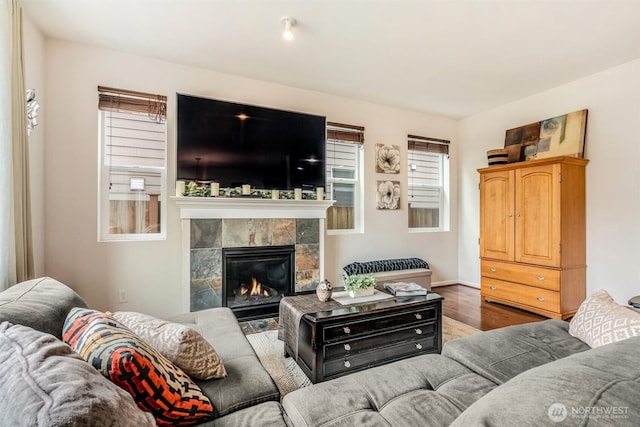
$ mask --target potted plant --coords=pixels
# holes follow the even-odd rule
[[[344,289],[348,292],[349,296],[353,298],[363,296],[374,295],[374,287],[376,283],[375,278],[371,275],[367,276],[349,275],[344,280]]]

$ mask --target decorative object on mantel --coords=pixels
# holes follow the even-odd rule
[[[325,302],[331,299],[333,290],[332,283],[327,280],[323,280],[316,286],[316,294],[318,298],[321,302]]]
[[[504,148],[509,150],[509,163],[521,161],[560,156],[569,156],[582,158],[584,154],[584,148],[587,118],[588,109],[584,109],[515,128],[506,131]]]
[[[376,173],[396,174],[400,174],[400,148],[398,145],[376,144]]]
[[[399,209],[401,192],[400,187],[400,181],[377,181],[377,209],[384,210],[392,210]]]
[[[187,184],[183,181],[176,181],[176,196],[195,197],[227,197],[229,198],[236,197],[257,198],[279,200],[279,199],[292,200],[324,200],[324,188],[318,187],[316,191],[305,191],[301,189],[289,190],[270,190],[250,189],[250,186],[220,188],[219,183],[215,182],[204,185],[199,185],[194,180]],[[295,190],[299,190],[299,197],[296,197]]]
[[[349,296],[353,298],[365,296],[373,295],[376,282],[376,279],[371,275],[364,276],[356,275],[351,275],[344,278],[344,290],[348,292]]]
[[[509,159],[509,149],[493,149],[487,151],[488,166],[491,166],[507,164]]]

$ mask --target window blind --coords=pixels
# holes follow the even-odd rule
[[[440,139],[424,137],[413,135],[408,135],[408,149],[410,150],[426,152],[433,153],[438,153],[443,154],[449,156],[449,147],[450,141]]]
[[[120,112],[125,111],[133,113],[143,113],[147,114],[155,121],[160,122],[166,120],[166,107],[167,97],[162,95],[155,95],[142,92],[98,86],[99,101],[98,102],[98,109],[105,111],[116,111]]]

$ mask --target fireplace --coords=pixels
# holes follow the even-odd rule
[[[286,245],[276,246],[222,248],[222,303],[231,309],[239,320],[247,320],[271,317],[277,317],[280,299],[284,296],[295,293],[295,245]]]

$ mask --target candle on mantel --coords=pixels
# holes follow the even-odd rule
[[[242,194],[245,195],[250,195],[251,193],[251,186],[249,184],[246,184],[242,185]]]
[[[300,188],[295,188],[294,191],[294,196],[295,200],[302,200],[302,189]]]
[[[219,195],[220,190],[219,187],[219,183],[215,182],[212,182],[211,185],[211,196],[216,197],[220,196]]]
[[[272,191],[272,199],[277,200],[278,200],[280,196],[279,195],[279,190],[275,189],[273,190]]]
[[[323,200],[324,198],[324,188],[322,187],[318,187],[316,188],[317,196],[317,200]]]
[[[175,195],[179,197],[184,195],[185,190],[185,182],[183,181],[176,181],[175,191]]]

